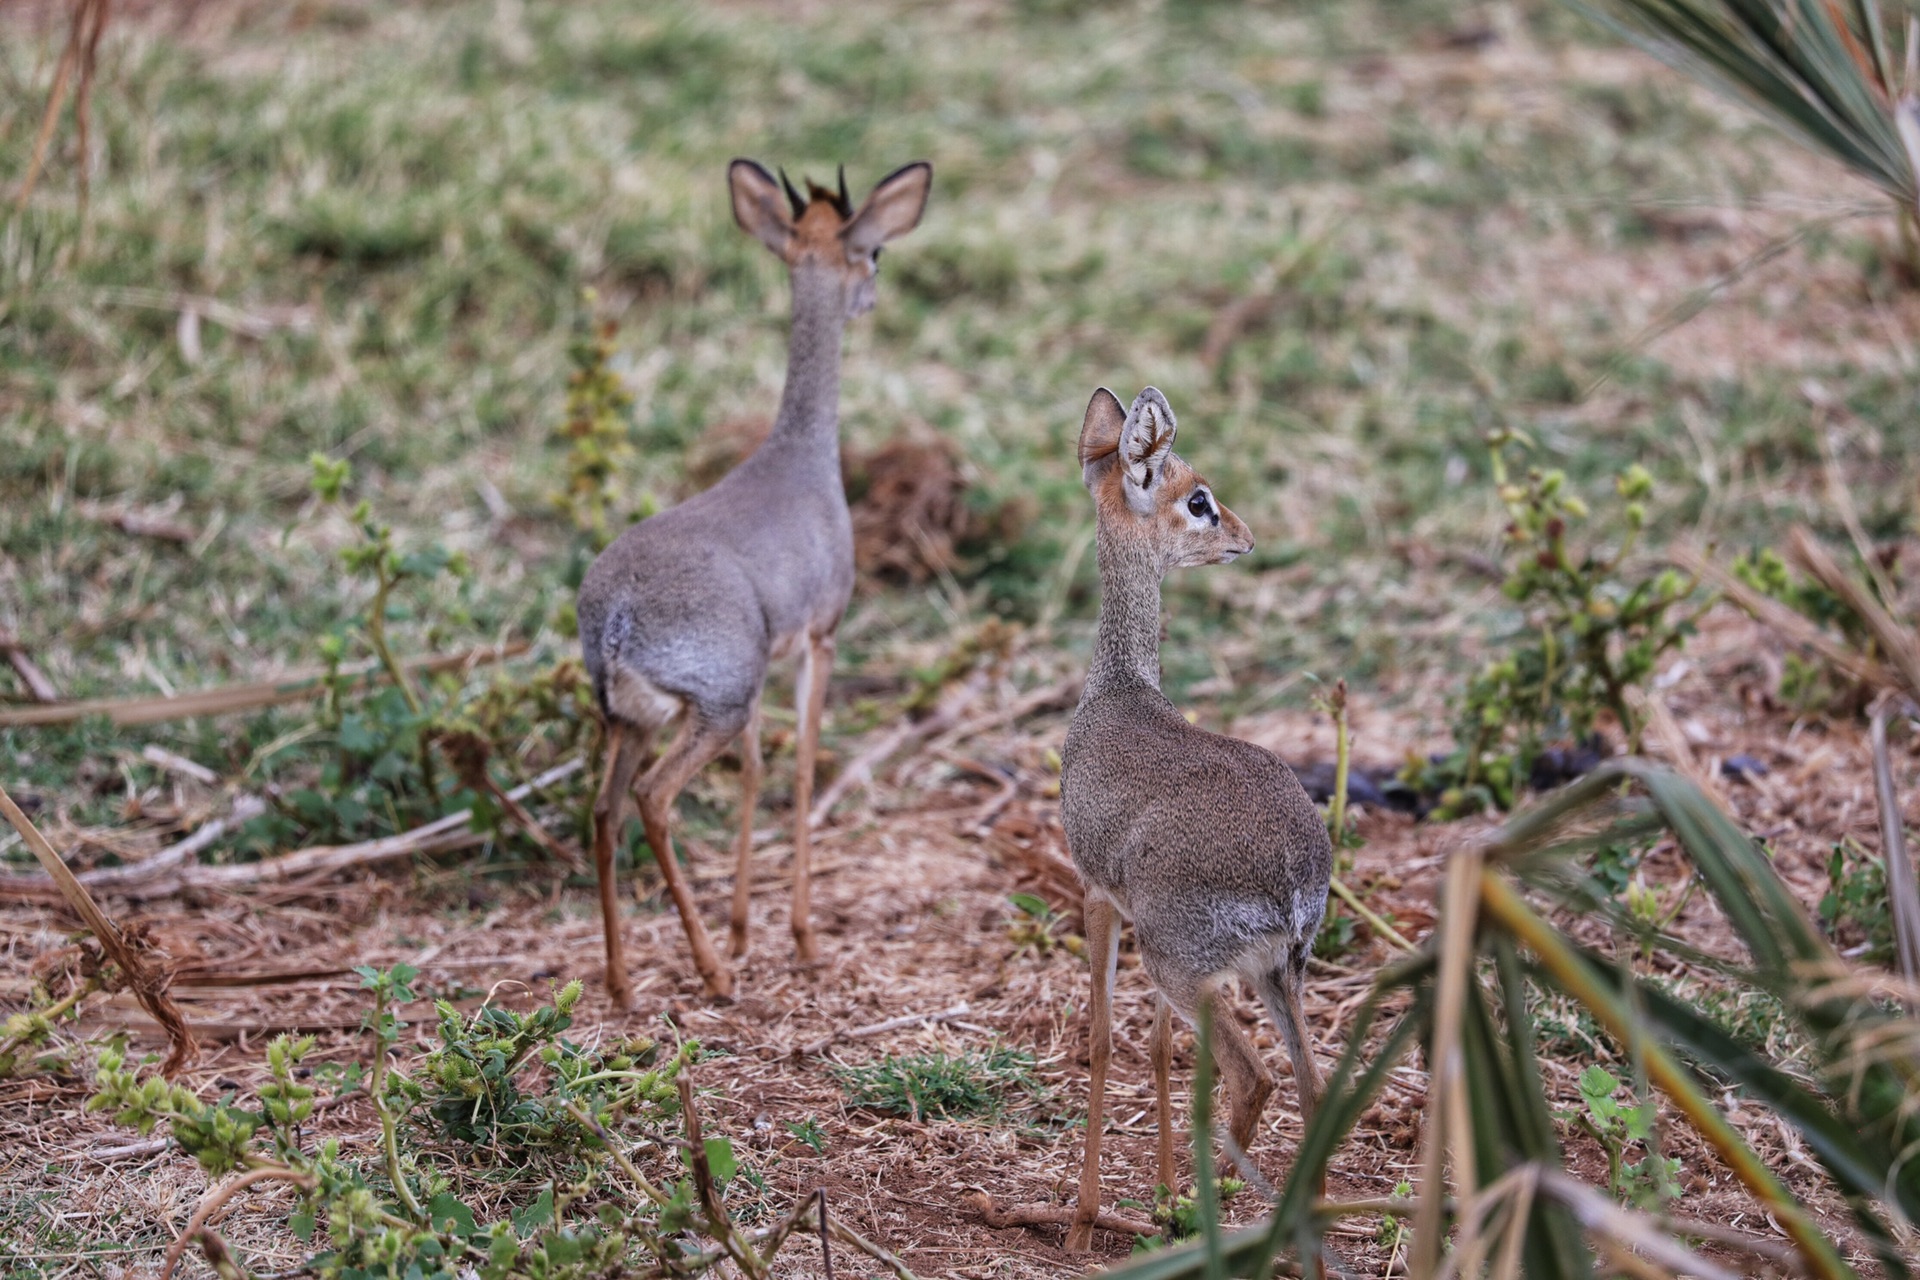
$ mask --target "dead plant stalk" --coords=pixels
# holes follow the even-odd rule
[[[191,1060],[197,1048],[193,1034],[179,1008],[167,993],[169,974],[151,967],[98,905],[38,829],[17,806],[4,787],[0,785],[0,809],[49,874],[65,900],[99,942],[104,952],[121,970],[137,999],[166,1031],[170,1048],[162,1073],[172,1077]]]

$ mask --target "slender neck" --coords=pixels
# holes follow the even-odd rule
[[[772,434],[830,444],[837,457],[841,341],[846,322],[846,306],[840,282],[825,271],[802,266],[792,274],[793,311],[787,376]]]
[[[1102,586],[1101,607],[1093,656],[1085,686],[1085,698],[1120,685],[1144,685],[1157,690],[1160,686],[1159,654],[1161,567],[1150,548],[1110,537],[1102,527],[1097,538],[1097,556]]]

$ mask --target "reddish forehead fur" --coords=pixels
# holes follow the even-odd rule
[[[793,224],[796,239],[809,247],[820,248],[838,244],[838,236],[846,223],[831,200],[816,198],[810,202],[804,212]]]

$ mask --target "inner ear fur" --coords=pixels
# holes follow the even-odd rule
[[[1150,494],[1161,481],[1176,436],[1177,422],[1165,397],[1157,388],[1149,386],[1141,391],[1126,414],[1119,433],[1119,455],[1124,466],[1127,480],[1126,491],[1129,504],[1142,513],[1151,506]]]
[[[900,168],[881,180],[840,234],[850,254],[867,257],[886,242],[908,233],[918,225],[930,194],[932,168],[926,161],[916,161]]]
[[[1092,491],[1100,476],[1114,463],[1117,456],[1126,413],[1114,393],[1103,387],[1096,390],[1087,406],[1078,442],[1078,454],[1083,470],[1083,483]]]
[[[793,234],[793,225],[780,187],[773,175],[753,160],[741,158],[731,162],[728,173],[733,214],[739,226],[757,239],[777,256],[786,259]]]

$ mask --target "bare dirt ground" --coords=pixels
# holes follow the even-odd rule
[[[713,1054],[694,1068],[709,1131],[725,1133],[764,1176],[775,1206],[824,1185],[837,1212],[926,1275],[1063,1276],[1126,1254],[1129,1241],[1102,1235],[1093,1259],[1066,1254],[1057,1229],[990,1230],[964,1201],[976,1189],[1002,1203],[1071,1202],[1084,1113],[1087,1036],[1084,964],[1063,947],[1044,954],[1010,939],[1008,893],[1027,883],[1022,847],[1064,855],[1043,757],[1064,731],[1064,715],[976,738],[962,767],[924,758],[907,762],[905,790],[881,786],[819,840],[817,908],[825,955],[817,967],[795,968],[787,935],[787,844],[782,836],[758,854],[753,946],[732,1004],[701,998],[677,920],[653,897],[627,915],[637,1008],[622,1016],[602,996],[601,941],[590,888],[540,867],[508,884],[458,865],[426,863],[318,888],[281,889],[139,906],[126,917],[153,930],[180,966],[176,990],[206,1045],[185,1080],[203,1094],[252,1091],[264,1039],[283,1029],[319,1034],[322,1060],[349,1060],[364,1054],[356,964],[413,963],[423,974],[417,985],[471,1010],[482,997],[525,1008],[571,977],[589,983],[573,1032],[577,1039],[696,1036]],[[1868,746],[1851,727],[1793,720],[1767,701],[1776,646],[1748,620],[1723,606],[1662,683],[1694,758],[1811,910],[1825,889],[1827,851],[1845,835],[1874,838]],[[121,1275],[148,1275],[167,1239],[189,1216],[208,1182],[190,1159],[84,1113],[84,1081],[32,1076],[0,1084],[0,1183],[13,1195],[51,1195],[76,1230],[93,1220],[148,1224],[126,1245]],[[883,1117],[850,1107],[830,1068],[887,1053],[996,1046],[1031,1051],[1045,1098],[1000,1123]],[[1419,824],[1404,815],[1364,812],[1353,880],[1416,941],[1430,927],[1443,860],[1490,823]],[[1108,1201],[1151,1196],[1154,1124],[1146,1044],[1152,1015],[1150,987],[1123,953],[1104,1189]],[[1425,1073],[1409,1061],[1337,1157],[1333,1196],[1386,1195],[1415,1168]],[[1387,947],[1373,940],[1310,974],[1308,1012],[1322,1063],[1330,1063]],[[1776,1233],[1687,1132],[1666,1135],[1686,1186],[1675,1212],[1765,1236]],[[71,923],[37,904],[0,907],[6,1002],[22,999],[26,974],[65,948]],[[286,1192],[261,1189],[216,1224],[259,1270],[287,1269],[303,1256],[283,1228]],[[1851,1230],[1808,1158],[1761,1114],[1730,1111],[1787,1184],[1819,1209],[1828,1231],[1852,1246]],[[1251,1154],[1270,1178],[1283,1176],[1301,1127],[1273,1030],[1242,1000],[1240,1015],[1283,1081]],[[1322,717],[1293,713],[1240,722],[1235,731],[1300,761],[1325,758],[1332,733]],[[1385,716],[1360,708],[1358,760],[1382,765],[1426,744]],[[366,1103],[349,1101],[321,1115],[315,1133],[340,1137],[349,1154],[370,1154],[377,1130]],[[92,1007],[72,1035],[131,1029],[138,1045],[158,1047],[152,1027],[124,995]],[[718,847],[692,853],[702,908],[720,919],[731,880]],[[1353,1220],[1337,1240],[1356,1271],[1384,1273],[1377,1221]],[[1723,924],[1699,897],[1679,915],[1678,932],[1709,949],[1727,941]],[[1646,859],[1647,881],[1664,896],[1678,892],[1686,871],[1670,845]],[[814,1048],[831,1036],[908,1014],[940,1012],[944,1021]],[[1907,751],[1896,760],[1911,821],[1920,821],[1920,761]],[[1569,1136],[1576,1169],[1604,1182],[1599,1149]],[[1546,1074],[1572,1104],[1578,1065],[1548,1058]],[[826,1135],[823,1155],[793,1138],[788,1126],[812,1119]],[[818,1254],[790,1249],[782,1274],[813,1275]],[[1767,770],[1730,777],[1720,763],[1743,753]],[[1229,1206],[1237,1221],[1258,1216],[1258,1197],[1245,1192]],[[432,1033],[425,1004],[406,1011],[422,1044]],[[983,762],[1013,782],[989,787],[970,766]],[[1176,1064],[1181,1091],[1193,1066],[1185,1043]],[[74,1275],[103,1264],[90,1250]],[[1600,926],[1571,922],[1599,942]]]

